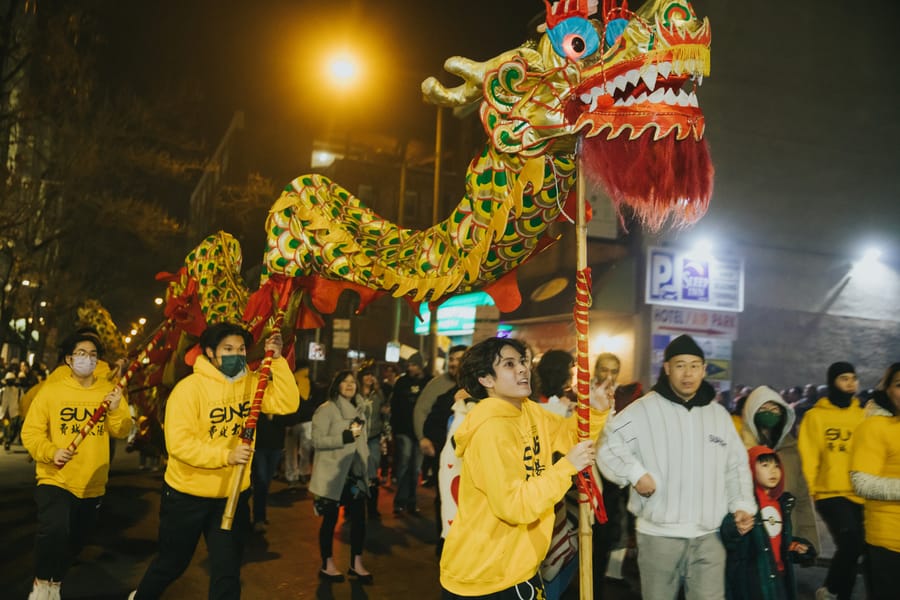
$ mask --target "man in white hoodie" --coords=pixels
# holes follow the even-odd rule
[[[683,584],[687,600],[712,600],[724,598],[726,553],[718,534],[718,527],[726,513],[733,513],[739,530],[743,534],[752,528],[756,507],[746,451],[726,410],[714,401],[715,389],[705,381],[705,357],[703,351],[690,336],[683,335],[672,340],[665,350],[663,370],[652,390],[615,415],[603,430],[597,461],[603,476],[620,485],[632,484],[627,508],[636,516],[638,559],[643,597],[654,600],[675,599]]]

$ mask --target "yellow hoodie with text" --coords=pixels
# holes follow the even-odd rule
[[[204,356],[198,356],[194,365],[194,372],[176,385],[168,399],[164,423],[166,442],[169,458],[164,480],[173,488],[189,495],[211,498],[223,498],[229,496],[231,476],[234,470],[227,462],[228,455],[240,441],[240,434],[250,409],[259,378],[256,372],[249,371],[232,382]],[[262,399],[261,412],[268,414],[289,414],[298,410],[299,392],[293,375],[284,357],[271,362],[271,377]],[[251,470],[247,468],[240,489],[244,490],[249,487]]]
[[[486,595],[500,591],[527,580],[535,575],[549,548],[555,517],[554,507],[570,487],[576,470],[570,461],[563,457],[553,464],[553,453],[566,454],[577,441],[577,417],[563,418],[546,410],[531,400],[524,401],[520,410],[508,402],[492,397],[480,401],[467,415],[453,436],[456,454],[462,458],[457,515],[449,529],[440,563],[440,579],[442,587],[455,594],[466,596]],[[591,433],[593,440],[598,436],[608,415],[608,411],[601,412],[591,409]]]
[[[42,383],[29,408],[21,433],[23,444],[36,462],[37,485],[52,485],[65,489],[79,498],[92,498],[104,495],[109,471],[109,437],[126,438],[131,429],[132,423],[127,401],[123,398],[116,410],[109,411],[95,426],[78,447],[75,456],[61,469],[52,462],[56,451],[66,447],[76,438],[81,428],[89,419],[105,397],[115,387],[115,382],[108,379],[109,368],[101,360],[95,370],[95,381],[90,387],[84,387],[73,378],[69,367],[65,365],[59,367]]]
[[[855,494],[850,479],[850,460],[855,430],[865,418],[865,413],[858,399],[854,397],[847,408],[841,408],[835,405],[827,398],[823,397],[817,401],[815,405],[805,413],[798,430],[798,449],[801,457],[803,474],[807,481],[810,494],[814,500],[821,500],[833,497],[843,497],[862,505],[864,500]]]

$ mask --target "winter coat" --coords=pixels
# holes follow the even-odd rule
[[[723,520],[720,531],[722,540],[728,553],[726,568],[726,600],[793,600],[797,598],[796,585],[792,562],[797,560],[796,553],[788,551],[792,541],[810,545],[806,539],[792,537],[791,515],[795,502],[794,496],[786,492],[780,496],[779,501],[783,525],[781,536],[781,554],[784,566],[783,577],[779,577],[768,534],[763,523],[761,513],[756,513],[753,530],[742,536],[738,531],[733,514],[728,514]]]
[[[356,406],[345,398],[340,397],[324,403],[316,410],[312,420],[312,443],[315,450],[313,469],[308,491],[317,496],[339,501],[346,483],[351,475],[362,482],[360,492],[365,493],[368,487],[366,480],[366,467],[369,455],[366,432],[354,438],[350,428],[352,421],[356,418],[364,419],[363,408]]]

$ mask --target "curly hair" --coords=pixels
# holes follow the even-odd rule
[[[464,355],[461,362],[459,374],[459,383],[473,398],[482,399],[488,395],[483,385],[479,382],[479,378],[489,375],[495,375],[494,364],[500,357],[501,350],[507,346],[511,347],[522,355],[526,355],[525,346],[519,341],[514,339],[493,337],[485,340],[469,348]]]
[[[94,344],[99,358],[104,356],[105,349],[100,339],[99,334],[95,328],[91,327],[83,327],[78,329],[67,337],[60,345],[59,352],[59,362],[61,363],[65,357],[73,353],[77,344],[83,341],[88,341]]]

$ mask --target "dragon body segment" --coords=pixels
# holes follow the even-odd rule
[[[563,198],[574,183],[574,164],[569,156],[525,158],[499,153],[490,146],[468,166],[465,196],[448,218],[426,230],[403,229],[375,214],[347,191],[325,177],[313,174],[297,178],[284,192],[270,212],[267,224],[268,250],[265,259],[265,273],[295,277],[313,274],[329,280],[349,282],[361,287],[387,291],[397,297],[408,296],[415,302],[439,300],[450,294],[470,291],[492,284],[527,260],[536,250],[550,242],[545,233],[550,223],[559,218]],[[328,312],[328,306],[317,301],[316,307]]]

